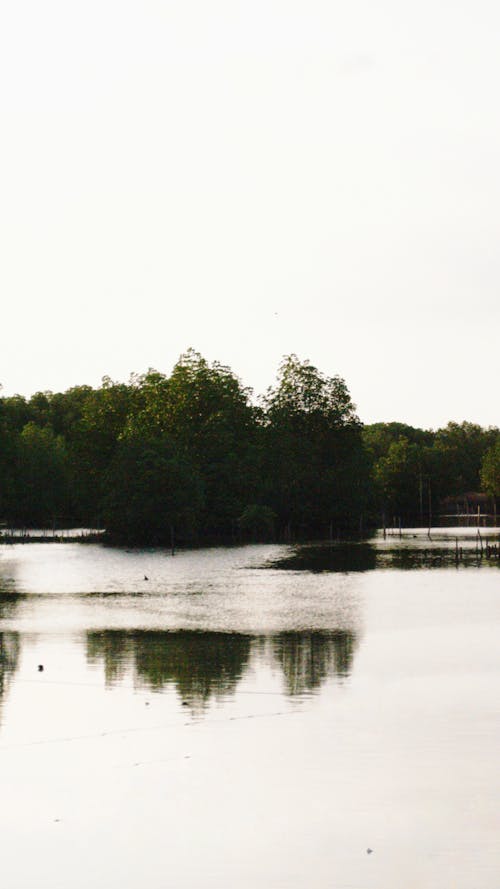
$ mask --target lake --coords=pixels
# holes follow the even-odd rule
[[[418,531],[358,543],[302,546],[262,545],[169,553],[165,550],[119,550],[92,543],[18,543],[0,546],[0,747],[2,882],[4,889],[119,889],[300,889],[497,889],[500,884],[499,808],[500,776],[500,562],[485,557],[486,531],[446,529],[431,535]]]

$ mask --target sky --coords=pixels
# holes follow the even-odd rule
[[[483,0],[187,0],[3,0],[0,13],[0,317],[1,321],[0,380],[5,395],[99,384],[105,374],[120,382],[151,367],[168,374],[181,353],[190,347],[228,366],[259,395],[274,383],[282,356],[295,353],[329,375],[343,376],[364,422],[396,420],[430,428],[465,419],[485,425],[499,425],[498,393],[500,146],[500,5]]]

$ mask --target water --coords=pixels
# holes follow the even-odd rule
[[[460,559],[453,530],[429,539],[422,533],[361,544],[305,547],[257,546],[178,553],[112,550],[93,543],[12,544],[0,547],[0,826],[3,887],[159,889],[223,889],[236,886],[246,889],[417,889],[497,889],[500,884],[498,745],[500,741],[500,561],[485,558],[471,529],[460,529]]]

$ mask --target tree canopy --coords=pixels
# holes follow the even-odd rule
[[[347,534],[378,523],[383,512],[417,523],[436,511],[443,498],[481,489],[499,497],[499,431],[467,423],[452,423],[434,432],[399,423],[377,423],[363,427],[345,381],[339,375],[327,376],[308,361],[291,354],[282,360],[275,383],[258,401],[227,365],[208,361],[192,348],[180,357],[169,376],[152,368],[122,384],[105,377],[100,387],[76,386],[62,393],[38,392],[28,399],[21,396],[0,397],[0,520],[5,526],[45,527],[73,525],[104,527],[116,541],[143,542],[293,539]]]

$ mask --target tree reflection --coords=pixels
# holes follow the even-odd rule
[[[234,693],[237,684],[249,666],[251,658],[253,662],[268,661],[270,649],[273,662],[279,664],[284,674],[287,694],[294,695],[317,689],[331,676],[344,677],[349,675],[357,642],[355,634],[345,631],[332,631],[284,632],[270,637],[260,636],[253,637],[241,634],[194,631],[129,631],[107,630],[87,634],[87,658],[91,664],[104,663],[106,685],[113,686],[130,676],[138,687],[159,691],[169,686],[174,687],[183,701],[195,709],[205,706],[211,699],[217,699]]]
[[[282,668],[288,693],[294,695],[319,688],[327,679],[333,676],[346,677],[350,674],[357,638],[352,632],[342,631],[330,632],[313,631],[309,632],[288,632],[279,634],[273,638],[273,646],[274,656]]]
[[[482,564],[486,566],[500,567],[500,561],[483,559],[483,550],[479,546],[479,537],[474,542],[463,540],[459,549],[454,540],[450,540],[447,546],[436,545],[426,547],[404,545],[379,552],[377,558],[377,567],[397,569],[403,571],[412,571],[421,569],[469,567],[478,567]]]
[[[334,542],[329,544],[303,545],[295,547],[283,557],[268,563],[267,567],[275,569],[296,571],[340,573],[353,572],[363,572],[373,570],[376,566],[376,559],[377,555],[375,547],[368,543],[359,543],[355,542],[341,543]]]
[[[0,561],[0,618],[10,617],[14,606],[17,602],[20,596],[16,589],[16,564],[14,560],[9,557],[8,547],[7,552],[3,551]]]
[[[4,697],[7,691],[12,676],[16,670],[18,665],[20,652],[20,638],[18,633],[14,632],[0,633],[0,717],[1,715],[1,709]]]
[[[87,655],[90,662],[104,661],[106,681],[110,686],[121,680],[131,670],[136,682],[153,690],[160,690],[169,685],[175,686],[180,696],[193,706],[203,705],[211,698],[225,695],[233,691],[249,661],[251,645],[251,637],[239,634],[187,631],[170,632],[156,631],[108,631],[87,634]]]
[[[103,631],[87,633],[87,660],[92,665],[103,662],[104,666],[106,686],[111,686],[118,683],[133,669],[135,632],[108,630]]]
[[[8,619],[12,617],[17,608],[18,601],[21,599],[21,595],[11,592],[6,592],[0,587],[0,619]]]

